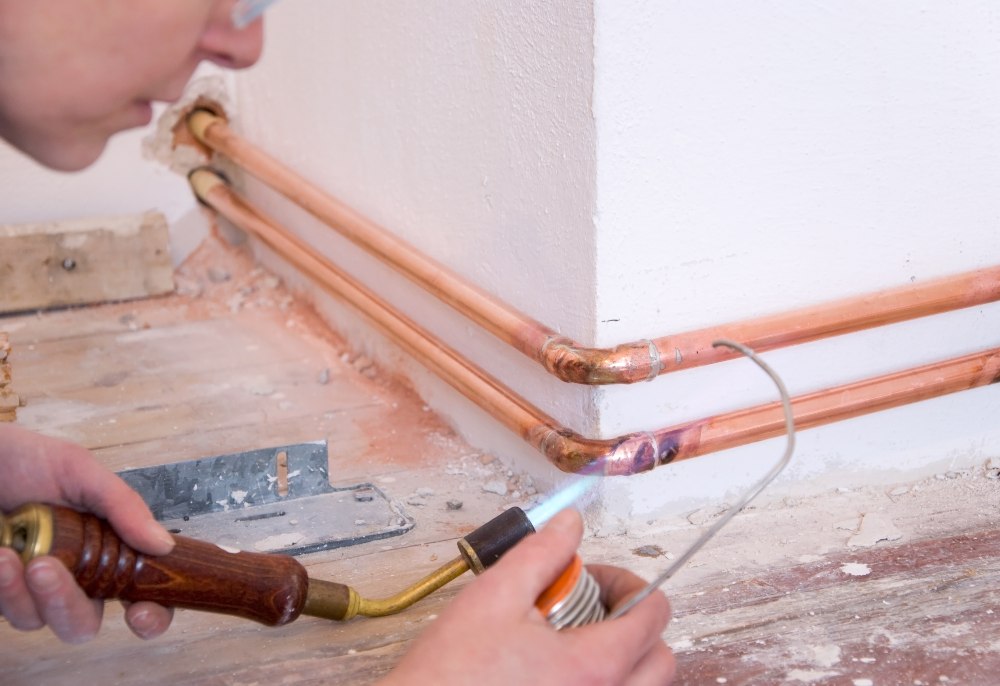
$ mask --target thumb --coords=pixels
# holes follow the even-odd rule
[[[541,531],[522,540],[483,575],[504,578],[507,586],[515,591],[517,601],[533,604],[538,597],[570,563],[583,536],[583,524],[580,514],[575,510],[567,509],[554,516]]]

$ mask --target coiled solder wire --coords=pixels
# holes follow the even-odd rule
[[[585,568],[581,568],[580,574],[575,585],[566,598],[553,607],[546,617],[553,627],[558,630],[569,627],[577,627],[582,626],[603,620],[607,614],[606,609],[600,599],[600,588],[595,579]]]

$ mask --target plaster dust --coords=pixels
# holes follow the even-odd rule
[[[287,532],[289,533],[275,534],[254,542],[253,546],[255,550],[263,552],[279,550],[293,546],[303,539],[305,535],[299,532]]]
[[[474,451],[415,394],[406,380],[385,370],[363,353],[347,349],[345,344],[306,301],[290,291],[278,277],[257,264],[247,246],[233,246],[216,233],[177,270],[178,293],[186,297],[191,316],[208,316],[248,309],[271,315],[264,323],[324,342],[336,356],[316,370],[315,381],[320,386],[328,385],[331,376],[346,366],[358,374],[358,382],[374,402],[390,403],[395,421],[388,425],[379,417],[370,421],[363,417],[357,419],[358,434],[365,437],[367,454],[391,456],[396,469],[431,465],[439,462],[442,451],[447,455],[475,455],[476,459],[491,460]],[[246,391],[255,395],[275,397],[273,384],[265,377],[251,377],[245,384]],[[395,426],[416,426],[429,440],[411,442],[397,432]],[[509,493],[505,494],[515,501],[528,490],[519,487],[511,472]],[[498,460],[495,467],[503,470]]]
[[[414,487],[424,493],[413,492],[406,498],[420,504],[427,500],[427,492],[442,476],[458,476],[449,492],[460,496],[468,491],[468,497],[495,496],[499,509],[515,505],[527,510],[537,504],[539,497],[534,481],[528,473],[511,469],[492,455],[472,448],[414,393],[406,380],[385,370],[364,353],[348,349],[343,341],[302,297],[288,289],[281,279],[259,265],[246,245],[233,246],[216,232],[178,268],[175,277],[178,293],[185,299],[188,317],[199,318],[222,315],[246,309],[270,316],[261,319],[265,325],[280,327],[327,343],[337,356],[326,366],[316,370],[316,384],[329,384],[331,374],[347,365],[362,378],[360,382],[374,400],[381,399],[391,403],[396,425],[417,427],[426,437],[426,441],[411,441],[398,434],[394,425],[362,417],[357,420],[358,433],[364,437],[366,455],[389,456],[395,470],[441,466],[441,455],[448,456],[443,472],[432,477],[430,482]],[[273,397],[274,387],[266,377],[251,377],[245,383],[244,388],[253,395]],[[378,481],[385,483],[393,477],[383,476]],[[361,467],[371,462],[360,461]]]
[[[226,77],[222,75],[213,75],[196,78],[189,82],[181,98],[170,106],[159,116],[151,133],[142,140],[142,151],[145,158],[155,160],[173,171],[186,176],[192,169],[207,164],[209,156],[203,148],[188,134],[184,136],[178,136],[178,127],[181,118],[199,101],[210,101],[223,108],[228,118],[233,109],[231,100],[226,87]]]
[[[259,319],[263,326],[285,329],[328,345],[331,365],[348,353],[344,343],[308,305],[294,296],[279,278],[257,265],[246,246],[233,246],[214,231],[176,270],[175,281],[186,319],[191,320],[207,319],[248,310],[264,315]],[[250,380],[246,387],[249,392],[260,395],[269,395],[267,381],[262,378]],[[143,324],[137,323],[134,328],[143,328]],[[317,369],[317,374],[328,368]]]
[[[840,569],[843,573],[852,576],[866,576],[870,574],[872,570],[867,564],[857,563],[845,563]]]
[[[984,467],[959,473],[943,473],[905,485],[905,492],[900,484],[833,490],[803,498],[762,496],[736,517],[668,583],[685,584],[696,582],[708,575],[791,562],[810,562],[832,551],[856,551],[859,562],[863,563],[864,550],[858,544],[863,541],[868,547],[879,547],[895,542],[956,532],[983,525],[1000,515],[1000,486]],[[623,550],[644,550],[655,544],[667,554],[678,555],[726,510],[722,507],[709,506],[690,514],[632,523],[624,534]],[[630,567],[650,576],[661,570],[659,563],[637,553]],[[592,541],[597,550],[604,548],[604,541]]]
[[[788,672],[785,676],[787,681],[792,682],[812,683],[829,677],[838,676],[837,672],[830,671],[808,670],[795,669]]]
[[[870,547],[884,541],[895,541],[902,538],[902,534],[889,519],[878,513],[867,513],[862,515],[860,527],[857,532],[848,540],[848,545],[852,547]]]

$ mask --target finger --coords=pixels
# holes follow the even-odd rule
[[[18,556],[12,550],[0,548],[0,616],[4,616],[14,628],[22,630],[32,630],[41,628],[44,624],[35,608],[34,601],[29,592],[25,582],[23,566]]]
[[[601,590],[601,600],[609,610],[613,610],[647,586],[647,581],[625,569],[607,565],[593,564],[586,567],[598,583]]]
[[[69,571],[56,559],[49,557],[41,557],[29,562],[26,572],[27,586],[41,618],[62,641],[70,643],[82,643],[94,637],[99,629],[103,610],[103,602],[88,598],[76,583]]]
[[[638,662],[623,683],[627,686],[664,686],[673,680],[676,670],[676,662],[672,651],[661,641],[658,645],[654,645]]]
[[[126,543],[138,551],[153,555],[165,555],[174,547],[174,539],[164,527],[155,520],[142,498],[119,477],[99,464],[89,452],[84,451],[87,456],[68,461],[62,473],[67,475],[63,480],[63,489],[68,500],[107,520]]]
[[[130,604],[126,607],[125,620],[130,629],[139,637],[147,640],[157,637],[166,631],[172,621],[173,609],[164,607],[155,603],[142,601]]]
[[[609,656],[610,667],[615,670],[619,678],[624,678],[650,649],[662,642],[661,636],[670,618],[670,605],[662,591],[654,591],[622,617],[573,630],[585,643],[590,644],[592,650],[600,650]],[[611,610],[646,585],[643,581],[626,570],[600,565],[594,565],[587,568],[602,587],[602,598]]]
[[[556,514],[541,531],[522,540],[481,576],[483,588],[489,588],[491,592],[504,591],[503,601],[515,603],[517,607],[526,607],[533,604],[538,597],[570,563],[582,538],[583,530],[582,519],[577,511],[569,509]]]
[[[635,671],[648,653],[663,644],[661,632],[656,622],[640,621],[640,612],[630,613],[626,617],[572,629],[574,640],[580,642],[579,650],[584,654],[603,654],[602,667],[605,679],[609,683],[623,683],[628,676]]]
[[[167,554],[174,545],[173,539],[165,529],[155,521],[141,497],[122,480],[98,462],[89,450],[73,443],[36,434],[17,427],[0,426],[0,444],[13,458],[6,466],[5,478],[0,484],[0,506],[9,507],[34,500],[77,507],[94,513],[108,520],[128,545],[142,552],[154,555]]]
[[[589,565],[588,569],[594,577],[601,590],[601,600],[610,613],[627,601],[636,594],[646,588],[647,584],[645,580],[626,570],[606,565]],[[669,602],[661,590],[655,590],[627,614],[631,614],[636,608],[649,602],[644,609],[650,617],[660,623],[659,632],[663,632],[672,615],[672,609]]]

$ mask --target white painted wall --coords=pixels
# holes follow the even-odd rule
[[[268,15],[268,45],[262,64],[235,80],[242,127],[247,136],[313,181],[483,287],[581,342],[606,345],[764,314],[1000,262],[1000,11],[991,0],[939,3],[896,0],[888,2],[656,3],[628,0],[564,3],[451,1],[338,3],[298,0],[278,4]],[[249,192],[270,211],[435,333],[565,424],[586,434],[608,436],[667,425],[768,400],[775,393],[761,373],[744,361],[665,376],[649,384],[591,390],[561,384],[390,273],[259,185],[248,180]],[[1000,455],[1000,389],[995,386],[806,432],[783,488],[801,490],[907,476]],[[795,393],[996,345],[1000,307],[989,306],[768,354]],[[782,443],[774,440],[609,483],[605,500],[620,517],[647,515],[725,498],[778,456]],[[476,443],[500,452],[520,466],[543,470],[537,455],[413,364],[399,360],[426,398]],[[389,349],[352,314],[326,302],[343,333],[392,359]]]
[[[638,0],[596,0],[595,112],[598,134],[597,289],[597,343],[603,345],[726,322],[1000,263],[1000,9],[988,0],[943,3],[902,0],[889,2],[651,3]],[[993,387],[802,433],[790,480],[815,487],[900,477],[901,472],[977,462],[1000,451],[1000,388]],[[1000,307],[991,306],[772,353],[767,356],[794,392],[803,392],[994,346],[1000,341]],[[598,406],[602,434],[609,435],[700,417],[775,397],[769,382],[746,361],[663,377],[645,387],[603,389]],[[765,469],[782,451],[780,439],[684,464],[629,482],[629,491],[643,496],[636,509],[654,510],[658,502],[691,493],[721,496]]]

